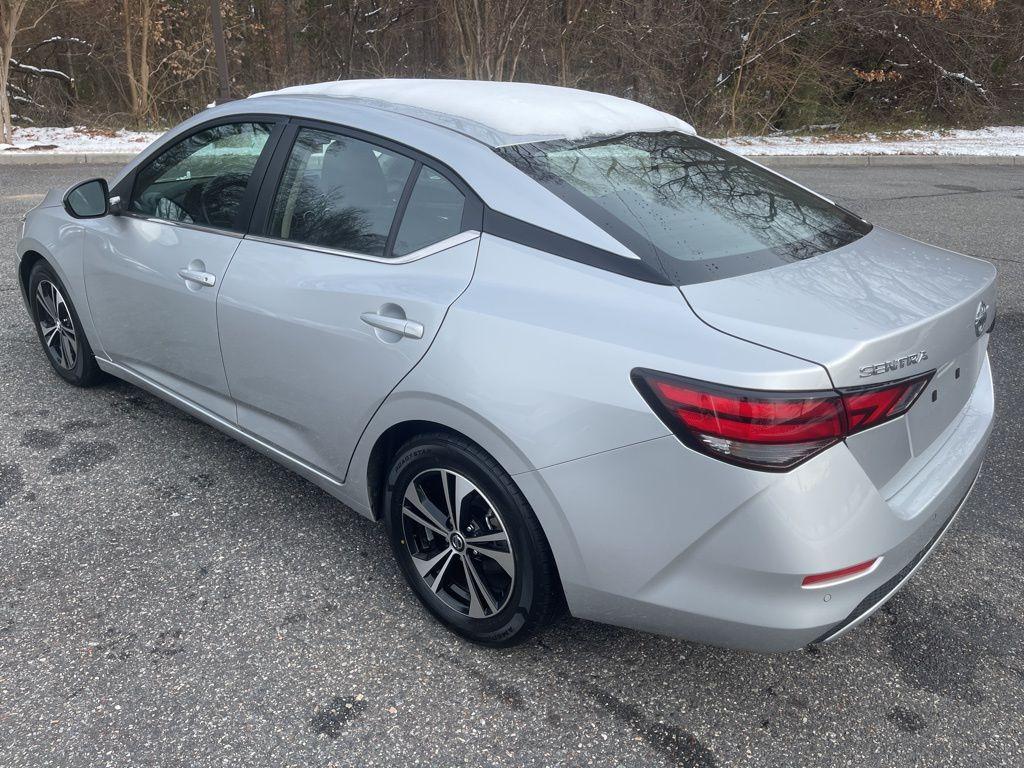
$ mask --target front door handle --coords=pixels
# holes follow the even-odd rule
[[[389,316],[371,312],[363,312],[361,316],[362,321],[375,328],[395,333],[408,338],[421,339],[424,334],[424,326],[420,323],[409,319]]]
[[[200,270],[188,268],[183,268],[178,270],[178,275],[186,281],[196,283],[203,286],[210,287],[214,286],[216,282],[216,276],[210,273]]]

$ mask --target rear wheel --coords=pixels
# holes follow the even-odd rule
[[[52,367],[64,379],[75,386],[87,387],[97,383],[102,376],[74,306],[65,287],[49,265],[40,260],[33,268],[29,277],[29,300],[39,340]]]
[[[384,501],[387,527],[393,550],[412,589],[431,613],[451,629],[473,641],[502,647],[520,643],[552,619],[562,602],[553,558],[537,519],[513,481],[493,459],[468,440],[438,432],[413,439],[399,450],[388,477]]]

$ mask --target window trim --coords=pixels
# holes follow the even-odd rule
[[[195,231],[222,235],[241,240],[245,237],[245,233],[234,229],[230,229],[186,222],[181,222],[164,219],[139,213],[126,211],[119,214],[119,216],[147,222],[171,226],[173,227]]]
[[[416,160],[407,177],[387,238],[384,252],[385,258],[394,258],[394,246],[411,196],[423,167],[422,161]],[[462,211],[465,212],[465,203]]]
[[[218,227],[210,225],[173,221],[126,210],[120,216],[203,232],[227,235],[241,240],[249,230],[258,195],[263,184],[265,175],[288,121],[287,116],[261,113],[239,113],[209,120],[199,124],[189,131],[165,140],[146,153],[127,176],[119,182],[111,192],[127,201],[126,208],[132,204],[139,173],[163,153],[180,143],[205,130],[223,125],[251,123],[271,124],[271,132],[250,175],[233,227]]]
[[[468,184],[445,164],[413,148],[378,135],[337,123],[297,117],[290,118],[278,141],[266,171],[253,209],[245,239],[263,243],[283,245],[326,254],[387,264],[403,264],[418,260],[459,244],[477,239],[483,230],[484,204]],[[391,224],[383,256],[376,256],[284,239],[269,234],[270,220],[275,198],[282,182],[298,133],[302,129],[318,130],[366,142],[411,160],[414,164],[408,176]],[[460,231],[454,235],[401,257],[390,256],[419,172],[424,165],[441,175],[456,187],[465,199]]]
[[[640,257],[628,257],[546,229],[487,207],[485,211],[483,231],[496,237],[572,261],[644,282],[662,285],[674,285],[668,278]]]
[[[464,230],[459,233],[400,257],[387,257],[375,256],[288,240],[251,234],[245,234],[244,239],[249,241],[282,246],[329,255],[387,264],[401,265],[416,261],[456,246],[479,239],[481,232],[476,230]]]

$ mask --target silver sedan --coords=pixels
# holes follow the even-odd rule
[[[567,608],[573,615],[733,647],[780,651],[835,638],[871,614],[910,577],[952,523],[979,472],[992,423],[994,394],[986,347],[995,318],[995,272],[991,265],[888,232],[791,181],[700,138],[681,120],[632,102],[586,92],[523,84],[384,80],[303,86],[214,107],[172,129],[111,180],[93,179],[51,194],[29,214],[16,252],[20,285],[43,350],[58,376],[85,387],[110,374],[144,388],[300,473],[359,513],[386,524],[399,568],[426,609],[454,631],[483,644],[506,645],[521,641]]]

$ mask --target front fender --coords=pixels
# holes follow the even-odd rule
[[[17,243],[16,274],[26,308],[31,316],[31,311],[26,293],[27,287],[23,279],[22,266],[27,254],[37,254],[49,264],[66,288],[76,309],[84,331],[95,352],[100,352],[100,340],[93,324],[88,304],[84,275],[84,226],[68,216],[62,207],[39,207],[30,212],[27,218],[24,236]]]

